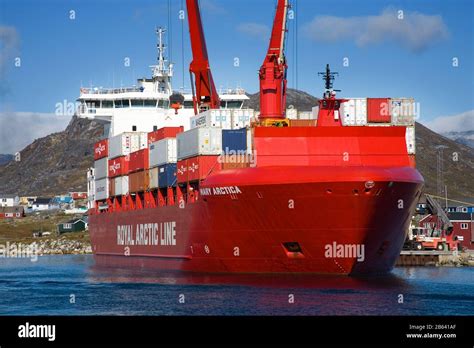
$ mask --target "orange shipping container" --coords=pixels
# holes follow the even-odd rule
[[[129,192],[134,193],[147,191],[149,188],[149,171],[147,170],[143,170],[145,171],[141,171],[129,174]]]
[[[179,126],[181,127],[164,127],[155,131],[148,133],[148,145],[149,145],[154,142],[167,138],[175,138],[177,134],[178,134],[184,131],[184,126]]]
[[[109,196],[111,197],[115,196],[115,179],[113,178],[111,179],[109,179]]]

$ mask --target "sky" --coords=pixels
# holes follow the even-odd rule
[[[457,131],[474,129],[474,1],[466,0],[383,0],[339,1],[289,0],[294,5],[288,23],[286,54],[288,61],[288,85],[319,97],[323,91],[323,83],[317,74],[329,63],[339,74],[334,85],[343,97],[413,97],[420,105],[419,121],[438,131]],[[182,21],[178,15],[186,1],[178,0],[0,0],[0,153],[11,153],[19,150],[36,138],[64,129],[70,118],[55,114],[59,106],[75,102],[81,86],[114,87],[134,85],[137,78],[151,76],[149,66],[156,62],[156,45],[155,26],[167,27],[170,40],[168,55],[175,66],[174,89],[184,87],[190,89],[188,67],[191,58],[187,17]],[[213,76],[218,88],[241,87],[252,94],[258,90],[258,71],[267,49],[276,0],[200,0],[204,28]],[[124,63],[127,57],[131,64],[127,67]]]

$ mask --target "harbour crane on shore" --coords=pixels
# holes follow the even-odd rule
[[[201,110],[210,109],[216,109],[220,108],[220,101],[213,79],[210,66],[205,38],[202,23],[199,7],[198,0],[186,0],[189,28],[193,58],[190,67],[190,73],[193,96],[194,111],[197,115]],[[194,83],[193,81],[194,74]]]
[[[278,0],[269,47],[263,63],[259,71],[260,87],[260,119],[280,119],[285,118],[287,78],[287,65],[285,55],[285,39],[287,31],[287,13],[290,6],[288,0]]]

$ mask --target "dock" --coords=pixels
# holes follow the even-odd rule
[[[462,262],[462,254],[460,253],[449,251],[423,250],[421,251],[403,250],[395,266],[430,266],[447,265],[451,264],[455,265]]]

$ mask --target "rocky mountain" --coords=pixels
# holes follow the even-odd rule
[[[442,133],[442,135],[456,142],[474,149],[474,130],[470,130],[468,131],[456,132],[452,132]]]
[[[66,129],[62,132],[55,133],[36,140],[21,151],[21,158],[19,162],[13,161],[4,166],[0,166],[0,193],[15,193],[21,195],[51,195],[64,193],[70,191],[87,191],[86,180],[86,170],[93,165],[93,144],[99,139],[103,132],[102,126],[93,121],[73,117]]]
[[[93,145],[100,137],[103,131],[102,127],[94,121],[73,118],[65,131],[52,134],[46,137],[38,139],[21,151],[21,162],[12,162],[0,167],[0,192],[11,193],[17,193],[21,195],[49,195],[58,194],[70,191],[86,191],[86,169],[93,165]],[[444,175],[445,183],[448,187],[448,196],[455,199],[465,199],[474,198],[474,150],[436,133],[420,124],[416,124],[417,139],[417,166],[425,178],[426,182],[426,192],[437,194],[437,164],[438,144],[446,147],[443,151]],[[299,110],[308,111],[316,104],[318,99],[304,92],[289,89],[288,96],[288,105],[292,105]],[[250,101],[247,106],[258,109],[259,93],[250,95]]]
[[[292,106],[300,111],[311,111],[313,106],[317,105],[319,99],[303,91],[292,89],[287,89],[287,107]],[[247,94],[250,100],[246,102],[245,106],[252,109],[259,110],[259,106],[260,102],[259,99],[260,93],[256,93],[254,94]]]
[[[14,155],[8,154],[0,154],[0,166],[4,165],[8,163],[14,159]]]

